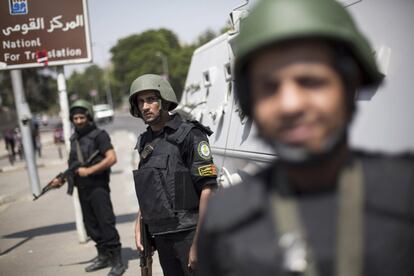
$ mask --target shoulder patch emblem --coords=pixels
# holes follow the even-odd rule
[[[198,145],[197,149],[198,151],[199,156],[203,159],[207,160],[211,159],[211,152],[209,144],[205,141],[201,141]]]
[[[198,168],[198,172],[200,176],[217,176],[217,170],[215,165],[214,164],[210,164],[208,165],[202,166]]]

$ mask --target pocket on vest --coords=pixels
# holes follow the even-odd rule
[[[164,175],[167,168],[168,157],[158,157],[152,156],[148,162],[139,169],[133,171],[136,193],[144,222],[151,224],[161,224],[165,223],[168,224],[176,220],[169,197],[165,188],[165,182]]]

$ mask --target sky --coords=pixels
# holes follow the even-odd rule
[[[204,30],[211,29],[218,32],[226,23],[229,18],[230,12],[235,8],[246,3],[246,0],[137,0],[88,0],[89,19],[93,59],[99,66],[105,66],[109,64],[110,56],[110,48],[114,46],[119,39],[151,29],[166,28],[172,30],[178,37],[181,43],[192,43]],[[74,70],[81,70],[90,64],[83,65],[65,66],[65,71],[68,76]]]

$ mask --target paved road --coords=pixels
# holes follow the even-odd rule
[[[29,189],[28,176],[23,162],[18,161],[12,169],[0,171],[0,275],[40,275],[44,276],[53,275],[106,275],[110,269],[106,269],[91,273],[84,273],[85,262],[93,258],[96,253],[93,242],[79,244],[75,225],[72,198],[65,193],[66,187],[53,191],[34,202]],[[144,129],[144,124],[124,114],[115,118],[114,123],[102,126],[110,133],[118,158],[118,162],[113,168],[111,178],[111,196],[117,218],[117,227],[120,232],[124,262],[128,264],[128,269],[124,275],[139,275],[139,262],[134,243],[134,221],[138,207],[135,194],[131,171],[137,160],[131,150],[135,144],[136,135]],[[44,132],[42,137],[43,147],[43,157],[38,160],[40,181],[44,183],[65,168],[65,158],[60,159],[55,145],[48,143]],[[153,270],[153,276],[162,275],[157,258],[155,255]],[[7,159],[1,159],[0,164],[3,168],[9,166]]]

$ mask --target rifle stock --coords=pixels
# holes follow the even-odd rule
[[[88,159],[88,160],[83,163],[77,162],[73,162],[71,166],[63,172],[60,173],[54,178],[44,187],[39,195],[37,195],[33,194],[33,201],[37,200],[39,198],[49,191],[58,187],[51,186],[53,179],[58,178],[62,180],[63,181],[68,178],[69,173],[73,173],[80,167],[89,165],[99,154],[99,150],[96,150]]]
[[[141,243],[142,244],[144,249],[140,254],[140,258],[141,276],[152,276],[152,246],[150,233],[149,233],[147,225],[143,222],[141,217],[140,221]]]

